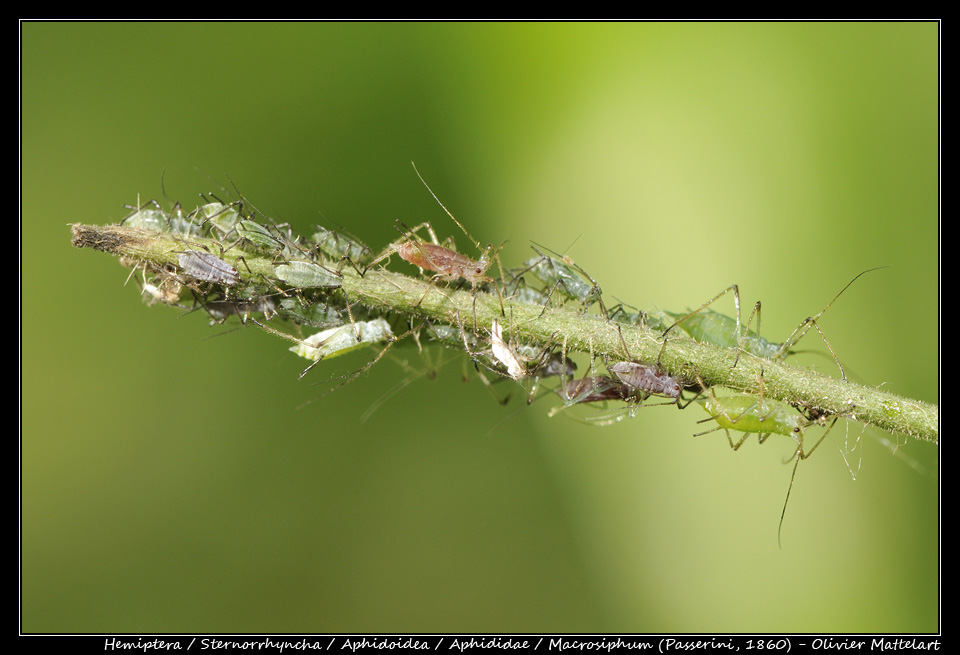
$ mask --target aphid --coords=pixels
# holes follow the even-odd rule
[[[202,232],[199,226],[190,219],[183,217],[179,203],[175,204],[171,212],[164,212],[156,200],[151,200],[135,208],[135,211],[123,219],[120,224],[125,226],[154,231],[177,234],[185,236],[201,236]],[[150,205],[154,209],[147,209]]]
[[[290,286],[303,289],[308,288],[338,288],[342,286],[342,276],[314,263],[303,261],[290,261],[289,263],[280,265],[275,268],[275,275]]]
[[[269,251],[283,251],[286,245],[264,226],[252,220],[245,219],[236,224],[236,231],[239,236],[259,247]]]
[[[422,269],[434,271],[439,274],[436,278],[448,281],[453,281],[462,278],[475,285],[492,280],[484,275],[491,263],[485,253],[480,260],[474,260],[467,256],[438,244],[415,241],[407,241],[397,247],[396,252],[406,261]]]
[[[710,391],[703,404],[710,417],[699,422],[715,421],[719,427],[693,436],[699,436],[721,429],[725,431],[731,448],[736,451],[751,434],[758,434],[759,443],[763,443],[772,433],[790,437],[798,444],[791,458],[795,461],[778,528],[778,541],[790,495],[799,463],[812,455],[836,424],[837,417],[828,426],[813,447],[808,450],[804,450],[804,429],[813,426],[824,426],[829,417],[822,412],[810,410],[805,417],[795,407],[783,402],[760,398],[747,394],[740,394],[718,398]],[[736,444],[730,434],[730,430],[746,433]]]
[[[866,273],[884,267],[878,267],[861,272],[856,276],[815,316],[806,318],[793,332],[788,339],[781,343],[770,342],[759,335],[761,304],[758,300],[746,324],[746,330],[741,328],[739,291],[737,285],[732,285],[717,295],[698,309],[684,315],[665,312],[676,320],[663,334],[665,346],[668,331],[678,326],[698,341],[726,348],[737,348],[736,366],[740,353],[744,351],[761,358],[779,362],[786,358],[796,344],[812,327],[816,329],[834,358],[843,379],[846,379],[842,364],[820,328],[817,321],[832,305],[858,278]],[[708,308],[712,303],[732,290],[738,317],[734,319]],[[758,333],[749,329],[755,315],[758,323]]]
[[[371,258],[372,252],[370,248],[352,236],[347,236],[341,233],[318,225],[310,239],[321,251],[334,260],[346,259],[357,265],[365,265]]]
[[[363,346],[390,341],[395,338],[388,322],[381,317],[367,322],[356,322],[354,326],[343,325],[339,327],[322,331],[309,337],[289,349],[300,356],[317,362],[323,359],[345,354]]]
[[[252,314],[262,314],[265,320],[270,320],[279,313],[273,298],[269,296],[264,296],[259,298],[244,300],[234,300],[220,299],[205,301],[199,301],[201,306],[211,318],[211,325],[224,322],[232,316],[237,314],[244,325]]]
[[[234,287],[239,281],[239,273],[235,268],[208,252],[192,250],[186,250],[178,256],[179,265],[190,276],[200,280]]]
[[[135,212],[123,219],[119,224],[140,229],[161,232],[170,232],[170,226],[166,213],[159,209],[148,209],[138,208]],[[150,201],[152,204],[156,201]]]
[[[622,382],[640,393],[644,398],[652,395],[656,395],[674,399],[679,408],[686,407],[689,402],[681,406],[679,402],[683,386],[677,379],[660,370],[655,367],[631,361],[621,361],[606,367],[612,373]]]
[[[327,328],[343,324],[340,310],[321,301],[317,301],[312,304],[306,305],[304,300],[296,298],[285,298],[280,300],[280,308],[278,312],[283,319],[319,328]]]
[[[234,230],[242,218],[238,209],[241,205],[240,200],[225,206],[222,202],[217,201],[206,204],[198,208],[190,217],[197,221],[201,227],[206,227],[211,237],[221,240],[228,234]]]
[[[414,170],[426,188],[445,212],[460,228],[482,254],[479,260],[475,260],[437,242],[436,235],[428,221],[405,233],[408,239],[398,245],[393,244],[382,254],[368,264],[365,270],[388,257],[395,251],[400,257],[423,270],[429,270],[438,274],[435,279],[454,281],[462,278],[469,282],[474,292],[474,327],[476,332],[476,316],[475,307],[477,286],[494,281],[485,275],[492,262],[490,254],[492,246],[483,251],[480,245],[443,204],[425,181],[414,164]],[[429,243],[413,238],[416,232],[425,227],[428,231],[434,243]],[[501,315],[505,315],[499,288],[495,288],[501,307]]]
[[[793,406],[779,401],[764,399],[748,394],[739,394],[717,398],[711,391],[703,402],[704,408],[711,417],[698,422],[716,421],[718,428],[694,436],[700,436],[719,429],[726,429],[731,448],[736,452],[751,434],[758,434],[759,443],[763,443],[772,433],[793,437],[801,433],[804,427],[822,422],[820,417],[813,421],[805,419]],[[744,433],[743,437],[735,444],[728,431],[733,430]]]
[[[564,401],[565,406],[569,406],[582,403],[595,403],[616,400],[628,401],[635,399],[634,390],[628,385],[618,379],[603,375],[599,376],[588,376],[578,379],[569,380],[556,391]]]
[[[558,259],[546,255],[535,247],[530,246],[540,257],[531,259],[524,263],[525,268],[520,275],[528,271],[548,288],[547,301],[556,292],[560,292],[565,297],[579,302],[584,311],[595,302],[599,303],[603,314],[608,314],[602,300],[602,291],[598,284],[587,272],[565,255]]]

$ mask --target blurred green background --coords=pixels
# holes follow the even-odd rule
[[[409,376],[387,357],[362,379],[318,401],[318,381],[361,365],[370,355],[326,363],[298,382],[303,365],[280,340],[255,328],[210,327],[204,315],[146,306],[114,257],[71,248],[68,222],[116,223],[129,203],[167,195],[187,206],[232,180],[261,211],[305,231],[315,223],[342,224],[377,250],[396,237],[393,223],[432,220],[441,235],[463,238],[415,177],[412,160],[444,203],[482,243],[510,240],[501,257],[511,267],[532,256],[531,240],[568,253],[603,285],[606,295],[640,307],[694,308],[731,283],[739,282],[745,306],[763,300],[762,334],[780,341],[864,268],[890,266],[859,279],[820,321],[853,380],[938,403],[938,25],[933,23],[493,24],[24,23],[21,42],[22,622],[23,631],[314,631],[937,632],[939,563],[937,447],[911,441],[891,455],[891,435],[865,433],[862,470],[854,483],[835,445],[826,444],[799,468],[778,549],[777,527],[790,476],[790,442],[778,437],[731,452],[722,433],[692,439],[703,411],[650,408],[607,429],[547,413],[553,399],[500,406],[476,379],[462,384],[459,360],[384,397]],[[821,353],[794,361],[837,373],[815,333],[802,344]],[[393,353],[413,367],[426,367],[409,346]]]

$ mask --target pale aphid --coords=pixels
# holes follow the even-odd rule
[[[178,263],[188,275],[199,280],[229,286],[235,286],[239,280],[239,273],[234,267],[208,252],[188,250],[178,255]]]
[[[338,288],[342,286],[342,276],[319,265],[309,262],[295,260],[275,267],[275,275],[290,286],[296,288]]]
[[[168,212],[164,211],[156,200],[151,200],[134,208],[133,212],[122,220],[119,224],[145,230],[176,234],[186,236],[202,236],[201,227],[190,218],[184,218],[179,203],[174,205],[173,211]]]
[[[395,338],[388,322],[381,317],[367,322],[357,322],[353,325],[344,325],[317,333],[305,339],[290,348],[291,352],[310,360],[316,361],[345,354],[363,346],[390,341]]]
[[[236,225],[236,231],[239,236],[258,247],[268,251],[275,251],[279,252],[285,250],[285,245],[277,236],[270,232],[268,228],[250,219],[246,219],[239,221]]]
[[[582,268],[566,255],[560,255],[542,246],[540,247],[558,257],[547,256],[535,246],[530,246],[539,256],[524,262],[525,267],[518,275],[529,272],[541,282],[548,290],[544,304],[556,293],[578,302],[584,310],[595,302],[599,303],[603,315],[607,313],[602,298],[602,290],[596,281]]]

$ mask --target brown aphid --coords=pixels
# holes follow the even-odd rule
[[[654,367],[634,362],[625,361],[609,365],[608,370],[616,376],[623,383],[633,388],[651,395],[656,395],[679,399],[682,391],[682,385],[674,378]]]
[[[593,376],[568,381],[557,390],[567,405],[622,400],[626,401],[634,399],[634,390],[624,382],[607,376]]]
[[[441,279],[453,281],[462,278],[474,285],[492,281],[485,274],[491,263],[485,253],[480,260],[475,260],[454,250],[436,244],[413,241],[406,241],[396,248],[401,258],[420,268],[438,273]]]

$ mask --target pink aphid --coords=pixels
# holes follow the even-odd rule
[[[485,253],[480,260],[474,260],[458,252],[439,245],[425,242],[407,241],[397,247],[397,251],[401,258],[422,269],[430,270],[439,273],[439,277],[446,280],[456,280],[462,277],[474,285],[491,281],[485,274],[486,270],[490,267],[491,262]]]

